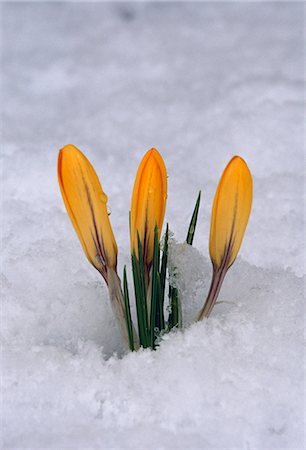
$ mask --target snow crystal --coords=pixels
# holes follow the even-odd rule
[[[303,449],[303,289],[304,261],[303,174],[303,5],[298,3],[187,3],[134,2],[102,3],[26,3],[2,3],[2,103],[3,107],[2,184],[2,247],[1,284],[3,301],[1,334],[2,354],[2,448],[95,449],[108,448],[133,449]],[[179,290],[184,316],[184,329],[164,336],[157,351],[125,352],[109,303],[106,286],[98,273],[88,264],[63,206],[56,179],[57,150],[69,142],[78,146],[94,164],[108,198],[112,222],[119,249],[119,274],[126,263],[132,292],[128,235],[128,212],[134,176],[142,155],[154,145],[163,155],[169,176],[169,191],[166,218],[174,235],[170,248],[170,261],[176,273],[175,282]],[[254,200],[251,218],[238,259],[228,273],[211,317],[199,323],[192,323],[207,295],[211,277],[211,265],[208,254],[209,221],[214,192],[223,168],[235,153],[246,159],[254,178]],[[202,202],[193,248],[184,242],[198,190],[202,189]]]

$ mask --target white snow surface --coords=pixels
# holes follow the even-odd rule
[[[304,449],[303,320],[304,275],[303,152],[303,3],[118,3],[2,3],[2,153],[2,324],[1,328],[2,390],[2,449],[54,449]],[[171,246],[171,260],[178,270],[177,284],[182,299],[185,318],[185,329],[166,335],[156,351],[125,352],[109,304],[106,287],[98,273],[88,264],[65,210],[57,184],[56,167],[58,149],[69,143],[77,145],[91,160],[108,195],[112,224],[119,248],[119,274],[127,263],[130,276],[128,217],[131,192],[137,168],[143,154],[153,146],[161,152],[167,165],[169,188],[166,218],[175,237]],[[217,304],[209,320],[192,323],[204,300],[210,283],[211,267],[208,255],[209,219],[214,192],[223,168],[235,153],[246,159],[254,178],[253,210],[238,260],[228,273]],[[203,199],[193,248],[183,243],[199,188]]]

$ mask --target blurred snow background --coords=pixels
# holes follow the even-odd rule
[[[2,3],[2,189],[2,382],[3,448],[98,449],[205,449],[218,448],[257,449],[303,449],[303,283],[304,265],[303,168],[303,3],[131,3]],[[171,252],[179,270],[185,272],[179,282],[188,322],[202,305],[209,285],[211,271],[207,248],[211,205],[219,176],[232,154],[244,156],[254,176],[254,202],[251,218],[238,260],[229,273],[211,318],[166,337],[157,352],[141,351],[136,354],[124,354],[103,281],[87,262],[63,206],[57,184],[56,165],[58,149],[71,142],[89,156],[109,197],[111,219],[119,247],[120,272],[129,261],[128,214],[132,185],[141,156],[154,145],[163,155],[169,174],[169,192],[166,218],[178,242],[183,242],[198,190],[202,188],[203,198],[194,248],[174,243]]]

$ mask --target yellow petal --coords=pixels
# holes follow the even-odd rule
[[[58,164],[58,179],[62,195],[67,211],[87,257],[91,263],[104,277],[107,282],[107,267],[116,270],[117,260],[117,247],[109,219],[107,208],[107,197],[102,188],[98,178],[94,169],[82,152],[72,145],[68,145],[59,151]]]
[[[153,256],[154,236],[154,229],[157,224],[158,230],[158,236],[160,237],[165,211],[167,195],[167,177],[166,168],[163,159],[157,150],[152,148],[144,156],[138,169],[133,190],[130,217],[131,251],[135,251],[136,257],[138,257],[138,247],[137,232],[138,232],[142,246],[146,268],[149,270],[152,263]]]
[[[240,248],[251,210],[252,200],[252,177],[247,165],[241,157],[235,156],[231,160],[226,167],[220,180],[215,196],[212,211],[210,234],[210,243],[209,247],[211,259],[215,270],[221,269],[226,271],[234,262]]]

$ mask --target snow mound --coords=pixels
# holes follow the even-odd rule
[[[146,448],[201,448],[222,447],[261,448],[298,447],[302,445],[302,426],[303,400],[299,392],[304,378],[301,364],[303,327],[303,280],[289,271],[271,271],[253,266],[239,259],[228,273],[219,299],[210,318],[164,336],[157,351],[144,350],[131,354],[123,354],[119,333],[111,317],[106,292],[96,280],[89,281],[81,271],[65,277],[65,283],[55,283],[60,274],[51,274],[48,280],[50,303],[34,283],[23,295],[28,300],[16,305],[22,287],[6,287],[11,294],[7,308],[10,332],[3,333],[10,349],[4,353],[5,363],[4,393],[6,436],[5,445],[10,448],[18,447],[21,441],[25,447],[36,448],[40,447],[55,448],[71,445],[78,450],[89,445],[93,448],[134,448],[141,443]],[[189,322],[202,305],[209,285],[210,264],[196,249],[184,244],[171,244],[171,256],[181,276],[177,285],[181,295],[184,311]],[[30,256],[31,267],[40,266],[47,260],[44,253],[35,251]],[[46,251],[56,254],[62,244],[49,242]],[[186,267],[193,268],[192,272],[182,270]],[[116,350],[121,356],[110,356]],[[25,273],[20,266],[22,280]]]

